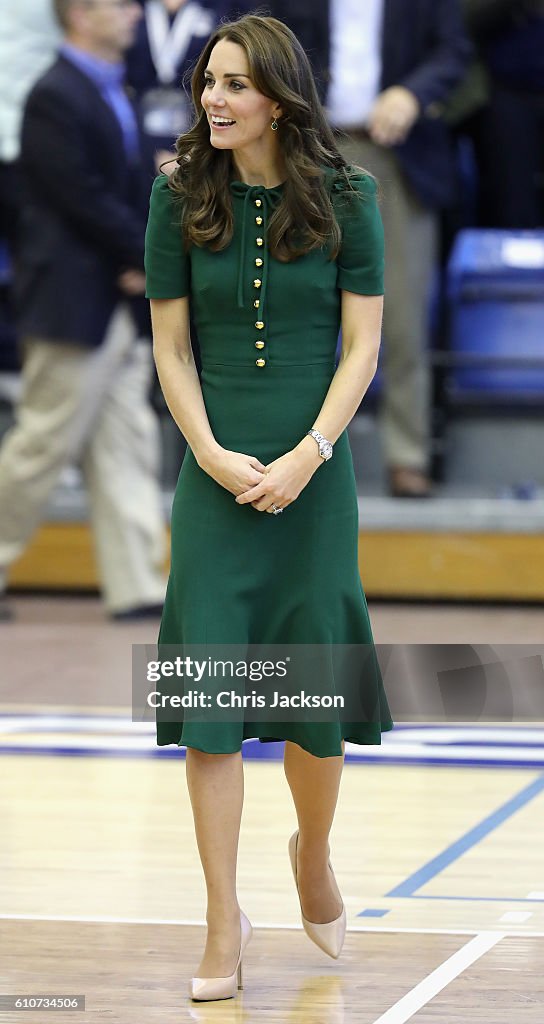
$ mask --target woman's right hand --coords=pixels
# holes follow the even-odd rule
[[[261,481],[266,468],[258,458],[242,453],[222,448],[201,466],[213,479],[236,497]]]

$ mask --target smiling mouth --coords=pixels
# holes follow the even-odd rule
[[[211,119],[211,123],[213,127],[224,128],[234,125],[236,121],[230,119],[212,116]]]

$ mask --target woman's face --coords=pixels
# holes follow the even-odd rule
[[[249,65],[245,51],[242,46],[224,38],[216,44],[211,53],[205,73],[205,83],[201,101],[210,125],[210,142],[215,148],[235,150],[247,148],[264,141],[270,141],[272,119],[281,115],[281,109],[276,101],[265,96],[256,89],[249,76]]]

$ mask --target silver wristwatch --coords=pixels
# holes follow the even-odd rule
[[[333,444],[329,441],[320,433],[316,429],[311,429],[306,433],[315,439],[318,444],[319,450],[319,454],[324,461],[328,460],[332,457],[333,451]]]

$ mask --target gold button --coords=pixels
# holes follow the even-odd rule
[[[265,325],[263,321],[258,321],[255,323],[255,327],[259,330],[261,330],[263,329]]]
[[[262,238],[258,237],[256,240],[256,242],[259,247],[263,246],[264,243]]]
[[[265,342],[263,341],[256,341],[255,343],[255,347],[258,349],[260,349],[264,348]]]
[[[259,367],[264,367],[266,363],[265,359],[261,358],[260,358],[256,360],[256,365]]]
[[[254,300],[254,308],[259,308],[260,304],[260,300],[258,299],[256,300]]]
[[[257,216],[255,219],[256,224],[260,226],[263,222],[263,218],[261,216]]]
[[[255,279],[253,283],[255,288],[260,288],[262,283],[260,279]]]
[[[263,265],[263,261],[262,258],[256,258],[255,260],[255,264],[257,267],[261,267]]]
[[[260,208],[262,205],[262,201],[261,199],[257,199],[256,201],[255,199],[255,205]]]

